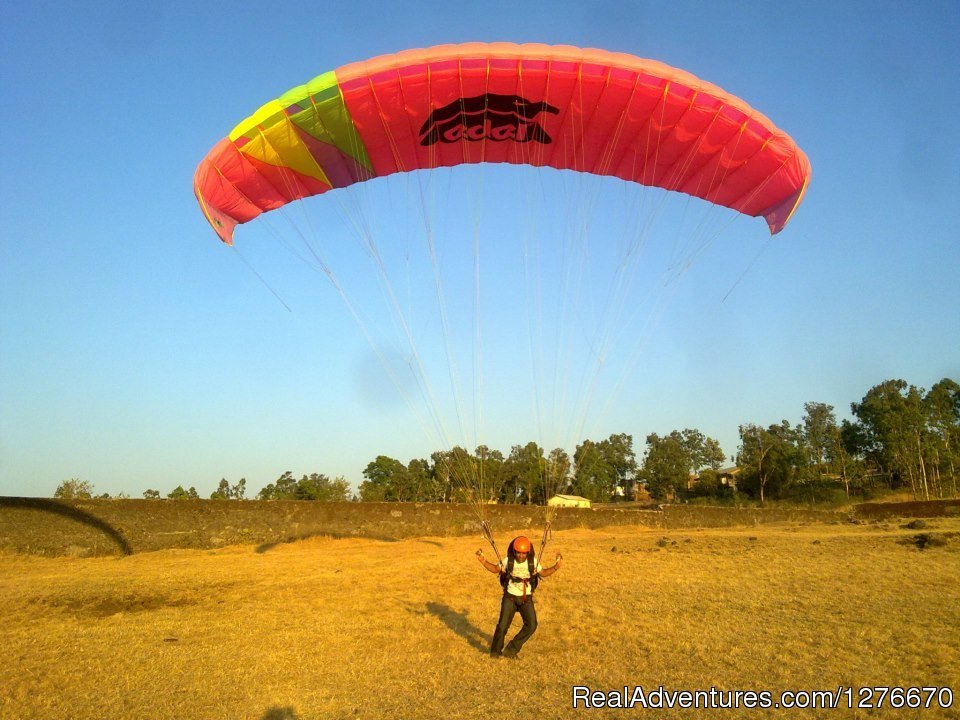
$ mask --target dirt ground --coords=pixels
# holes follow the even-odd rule
[[[492,659],[487,651],[499,606],[499,585],[473,558],[483,541],[478,537],[430,537],[390,542],[316,537],[266,549],[247,544],[212,550],[169,550],[115,557],[77,558],[0,554],[0,718],[165,718],[250,718],[254,720],[307,720],[315,718],[479,718],[498,717],[695,718],[960,718],[960,518],[941,518],[910,527],[897,520],[857,524],[783,524],[735,529],[672,530],[635,527],[557,531],[544,561],[549,566],[560,551],[565,563],[537,592],[539,628],[517,660]],[[880,709],[670,709],[572,708],[575,686],[608,692],[664,690],[770,691],[775,702],[782,691],[850,688],[855,702],[862,687],[951,687],[952,708],[896,709],[891,694]],[[501,530],[497,536],[503,548],[512,533]]]

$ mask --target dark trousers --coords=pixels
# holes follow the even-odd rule
[[[506,650],[518,653],[524,644],[533,634],[537,628],[537,617],[532,595],[528,596],[522,604],[520,598],[504,593],[501,604],[499,620],[494,633],[490,653],[496,655],[504,651],[504,640],[514,617],[515,613],[519,612],[523,621],[522,628],[507,646]]]

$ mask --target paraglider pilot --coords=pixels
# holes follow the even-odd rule
[[[506,560],[496,564],[487,560],[480,549],[476,555],[481,564],[490,572],[499,574],[503,593],[499,618],[490,649],[491,657],[516,657],[524,644],[533,634],[537,627],[537,619],[533,596],[540,578],[547,577],[558,571],[563,557],[558,553],[554,566],[543,568],[536,558],[530,539],[519,535],[510,543]],[[521,615],[523,626],[513,639],[504,647],[505,636],[517,611]]]

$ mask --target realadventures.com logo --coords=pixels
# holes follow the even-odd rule
[[[426,147],[438,142],[451,143],[466,141],[474,142],[484,140],[499,142],[510,140],[522,143],[534,141],[543,144],[551,143],[552,139],[535,119],[542,112],[558,114],[559,109],[543,101],[532,102],[515,95],[486,94],[469,98],[461,98],[433,111],[420,129],[420,144]]]

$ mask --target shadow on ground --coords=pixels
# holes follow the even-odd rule
[[[269,708],[266,713],[262,716],[261,720],[299,720],[299,717],[292,707],[284,707],[274,706],[276,707]]]
[[[443,603],[428,602],[425,607],[429,613],[439,619],[451,630],[469,643],[472,648],[483,653],[488,653],[492,638],[471,623],[468,619],[465,611],[456,611]]]
[[[345,539],[361,537],[365,539],[370,539],[382,542],[398,542],[399,538],[385,535],[381,535],[369,533],[364,533],[362,536],[353,534],[324,531],[317,531],[288,537],[281,540],[262,544],[255,548],[255,552],[261,554],[274,549],[279,546],[317,537],[324,537],[334,539]]]
[[[88,526],[106,535],[118,548],[125,555],[133,555],[133,550],[124,536],[115,528],[108,523],[92,514],[56,500],[43,498],[5,497],[0,497],[0,507],[8,507],[20,509],[29,509],[58,515]]]

